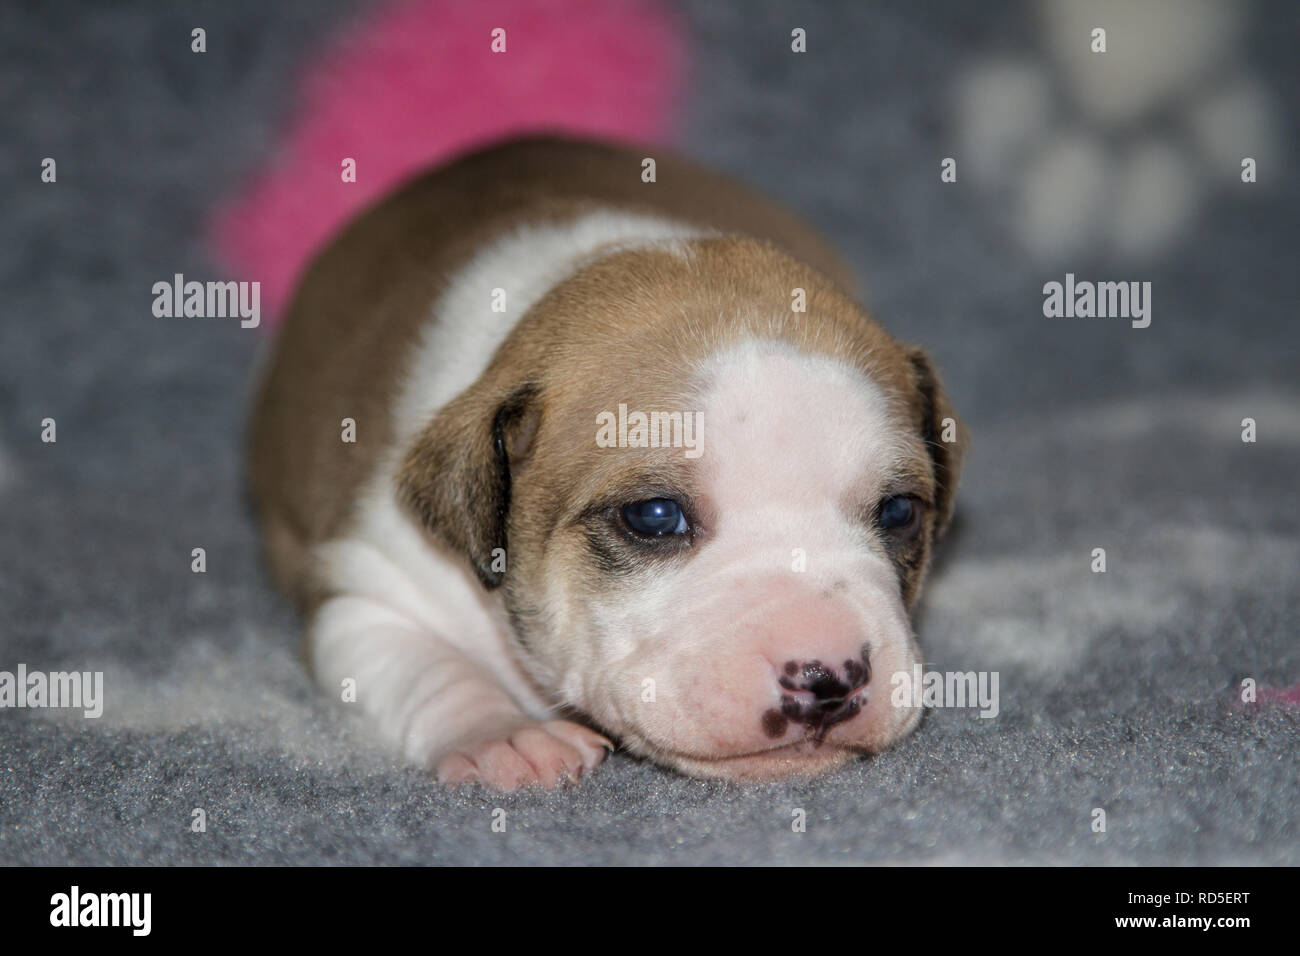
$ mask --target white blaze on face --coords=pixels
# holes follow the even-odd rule
[[[746,757],[761,751],[817,764],[846,746],[877,751],[909,731],[919,714],[890,706],[889,676],[918,660],[895,569],[871,529],[870,507],[896,475],[899,461],[925,454],[919,436],[910,435],[904,408],[893,408],[885,393],[852,368],[775,343],[752,343],[713,357],[702,374],[704,430],[697,549],[687,561],[671,563],[631,593],[624,589],[595,611],[603,660],[592,662],[600,678],[596,711],[617,714],[618,730],[668,758],[722,762],[712,770],[723,774],[762,775],[764,759]],[[826,730],[823,746],[797,745],[816,729],[808,723],[776,719],[787,696],[810,701],[814,694],[781,688],[780,678],[790,668],[821,661],[856,697],[864,681],[850,679],[867,646],[871,675],[862,709]]]

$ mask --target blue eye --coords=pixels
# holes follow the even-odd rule
[[[628,526],[635,532],[642,535],[656,537],[686,533],[689,529],[685,516],[679,504],[674,500],[663,498],[654,498],[626,505],[622,510],[623,517]]]
[[[912,498],[905,496],[896,496],[885,499],[880,505],[877,523],[884,530],[895,530],[907,528],[912,523],[916,516],[916,508]]]

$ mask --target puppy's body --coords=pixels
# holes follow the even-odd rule
[[[899,346],[842,293],[853,280],[819,237],[784,210],[683,160],[657,156],[657,182],[641,182],[641,154],[596,144],[533,139],[476,154],[413,183],[362,216],[310,267],[288,314],[253,415],[252,478],[275,573],[308,614],[307,656],[324,688],[355,679],[359,704],[410,757],[450,780],[477,778],[499,786],[576,775],[602,758],[604,738],[569,717],[592,722],[637,750],[699,775],[758,776],[814,770],[889,744],[916,723],[916,711],[889,707],[888,676],[916,658],[906,614],[951,504],[960,446],[938,442],[939,423],[951,414],[923,354]],[[598,418],[620,407],[703,416],[704,454],[690,460],[677,448],[604,448],[596,440]],[[678,502],[688,532],[642,536],[627,525],[624,506],[645,500]],[[904,496],[919,504],[908,539],[871,525],[881,501]],[[805,290],[807,312],[791,311],[794,289]],[[340,440],[345,418],[355,421],[355,444]]]

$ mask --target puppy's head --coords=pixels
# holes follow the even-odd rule
[[[502,587],[522,658],[540,683],[636,751],[695,775],[750,778],[817,771],[896,742],[916,724],[920,711],[892,704],[890,677],[920,661],[907,614],[918,596],[932,549],[951,513],[965,436],[924,353],[900,345],[823,278],[764,244],[742,239],[711,239],[610,254],[558,285],[524,317],[479,381],[440,412],[411,446],[400,474],[401,493],[433,535],[466,555],[487,588]]]

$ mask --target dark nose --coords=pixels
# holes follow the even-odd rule
[[[846,659],[839,670],[827,665],[820,660],[786,662],[779,683],[786,691],[806,691],[811,693],[818,705],[831,704],[844,699],[863,688],[870,681],[869,645],[863,645],[858,660]]]
[[[865,697],[865,689],[870,680],[869,646],[863,645],[858,659],[844,660],[838,669],[818,660],[786,662],[778,681],[783,690],[780,714],[787,720],[806,724],[813,732],[813,740],[819,744],[832,726],[850,719],[860,711]]]

